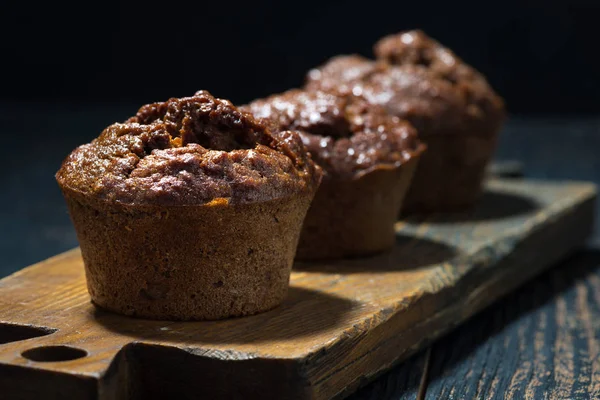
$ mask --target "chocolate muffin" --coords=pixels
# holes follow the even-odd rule
[[[498,133],[504,119],[504,108],[502,99],[496,95],[483,76],[459,59],[454,53],[420,31],[412,31],[382,38],[374,47],[378,61],[372,61],[359,56],[337,56],[323,66],[309,72],[306,85],[308,89],[337,90],[359,94],[373,104],[382,106],[391,114],[407,120],[416,128],[420,138],[429,148],[421,159],[403,208],[405,212],[426,212],[459,210],[472,206],[481,193],[485,170],[494,152]]]
[[[300,238],[296,259],[301,260],[337,258],[375,253],[393,246],[395,241],[394,222],[411,179],[418,159],[424,147],[419,141],[413,128],[406,122],[385,112],[383,108],[371,105],[361,97],[347,94],[318,91],[304,91],[297,89],[255,101],[243,108],[252,112],[255,117],[266,119],[279,129],[299,130],[303,141],[315,161],[324,171],[323,181],[307,214]]]
[[[194,319],[214,319],[251,314],[271,309],[281,303],[287,293],[290,272],[302,223],[321,178],[321,169],[314,164],[296,132],[272,129],[236,108],[228,101],[215,98],[204,90],[192,96],[144,106],[129,120],[109,126],[93,142],[78,147],[66,158],[56,176],[65,197],[78,237],[85,266],[88,288],[93,302],[103,308],[122,314],[157,319],[187,320]]]

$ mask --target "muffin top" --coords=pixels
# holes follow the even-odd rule
[[[496,94],[482,75],[459,59],[454,53],[420,31],[410,31],[385,37],[375,44],[374,51],[379,61],[372,61],[356,55],[334,57],[324,65],[308,72],[306,88],[312,89],[348,91],[362,96],[372,103],[383,106],[390,113],[410,121],[423,137],[436,134],[458,134],[468,132],[493,133],[498,129],[504,118],[504,108],[502,99]]]
[[[289,196],[306,190],[313,191],[320,180],[321,172],[311,159],[297,132],[282,129],[274,130],[266,123],[257,120],[250,114],[240,111],[228,101],[216,98],[206,91],[200,91],[191,97],[170,99],[165,102],[149,104],[140,108],[137,114],[123,123],[116,123],[106,128],[98,138],[77,148],[66,158],[56,176],[59,185],[65,189],[106,201],[130,205],[151,205],[180,206],[205,204],[217,199],[225,199],[231,204],[258,202]]]
[[[306,82],[305,88],[309,90],[313,89],[318,90],[336,91],[341,93],[346,92],[351,92],[354,86],[364,82],[368,82],[372,75],[384,68],[383,64],[374,62],[366,58],[359,55],[341,55],[333,57],[325,64],[317,68],[312,69],[308,72]]]
[[[413,127],[408,123],[395,116],[391,116],[382,108],[370,104],[362,98],[348,93],[337,93],[314,90],[308,91],[295,89],[263,99],[256,100],[243,108],[253,113],[255,117],[266,119],[280,129],[299,130],[303,141],[316,163],[322,167],[326,178],[352,179],[382,165],[400,165],[422,150],[422,146]]]

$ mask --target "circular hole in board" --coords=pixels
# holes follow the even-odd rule
[[[51,362],[75,360],[87,356],[87,351],[73,347],[60,345],[61,346],[46,346],[33,348],[25,351],[21,354],[23,357],[32,361],[43,362]]]

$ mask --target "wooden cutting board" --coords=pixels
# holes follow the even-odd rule
[[[386,369],[397,363],[518,285],[562,258],[585,241],[592,229],[596,189],[592,184],[540,182],[515,180],[491,180],[481,203],[474,212],[443,217],[436,216],[397,223],[398,239],[394,250],[377,256],[321,264],[297,265],[292,277],[289,297],[283,306],[261,315],[213,322],[170,322],[133,319],[95,309],[87,294],[81,257],[76,249],[27,268],[0,281],[0,398],[33,399],[269,398],[284,399],[321,399],[345,396]]]

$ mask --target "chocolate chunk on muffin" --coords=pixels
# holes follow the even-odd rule
[[[315,91],[304,91],[295,89],[263,99],[257,100],[242,108],[249,110],[258,118],[266,119],[279,129],[299,130],[303,141],[315,161],[324,171],[323,181],[308,212],[300,238],[296,258],[300,260],[310,260],[364,255],[378,252],[393,246],[395,240],[394,223],[418,159],[424,147],[419,141],[413,128],[407,122],[386,113],[384,109],[370,104],[361,97],[350,94]]]
[[[420,31],[412,31],[382,38],[374,47],[378,62],[357,56],[336,56],[325,65],[309,72],[306,85],[308,89],[341,90],[361,95],[371,103],[383,107],[391,114],[407,120],[416,128],[420,138],[429,147],[420,162],[403,208],[407,212],[425,212],[448,211],[466,208],[474,204],[481,192],[486,167],[494,152],[498,135],[505,115],[503,101],[493,90],[482,75],[459,59],[454,53]]]
[[[86,272],[88,287],[93,302],[100,307],[123,314],[156,319],[188,320],[193,319],[214,319],[251,314],[271,309],[282,302],[287,292],[290,272],[302,223],[321,178],[321,171],[310,158],[297,132],[273,129],[234,107],[229,101],[215,98],[203,90],[192,96],[144,106],[129,120],[109,126],[93,142],[78,147],[66,158],[56,176],[67,202],[80,244]]]

